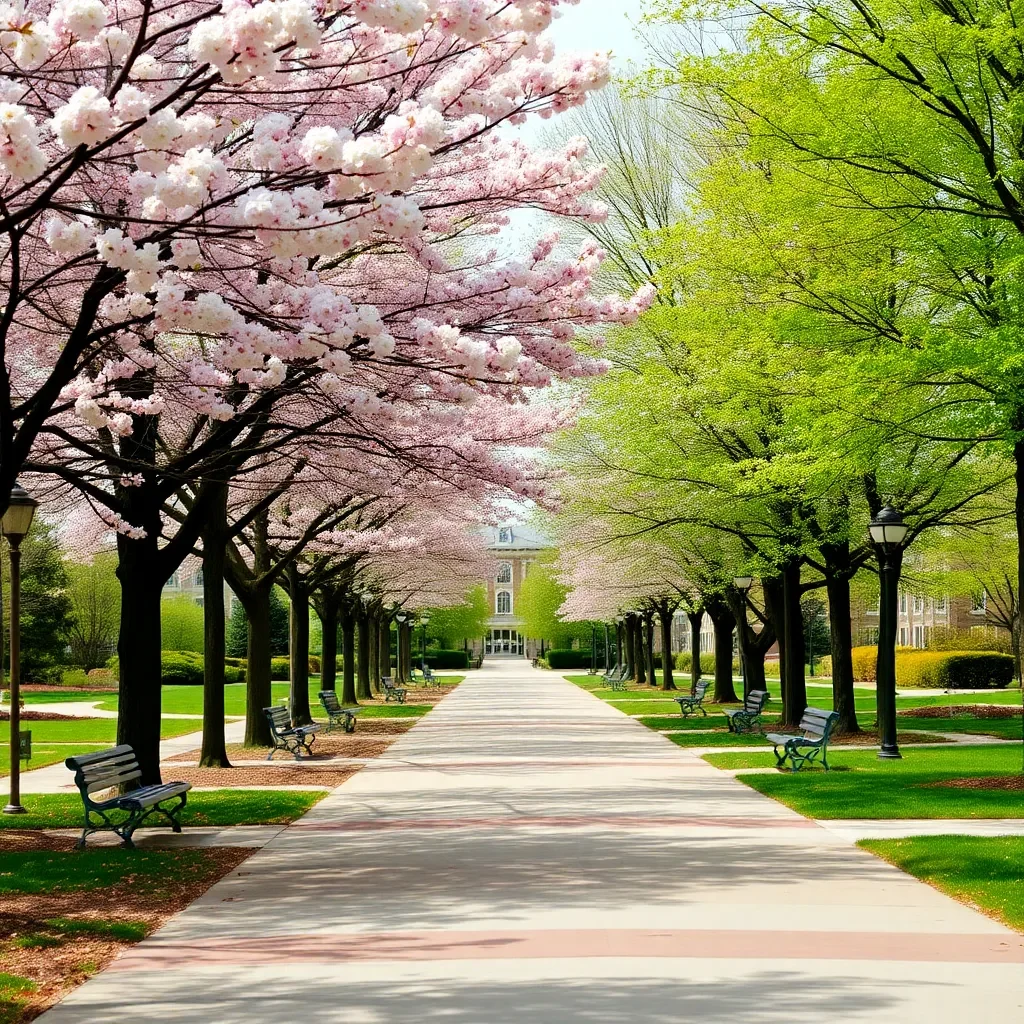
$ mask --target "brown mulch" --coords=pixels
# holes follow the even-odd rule
[[[111,679],[104,682],[89,686],[72,686],[52,684],[28,683],[22,683],[20,689],[22,693],[92,693],[99,691],[108,693],[112,690],[116,690],[118,685],[116,681]]]
[[[255,850],[244,848],[213,848],[189,851],[200,856],[204,866],[193,878],[158,892],[134,885],[131,876],[108,888],[71,892],[5,895],[0,913],[0,971],[35,981],[37,990],[16,997],[25,1003],[17,1011],[1,1002],[5,1024],[24,1024],[38,1016],[72,989],[103,968],[133,941],[86,933],[67,936],[43,924],[49,918],[93,919],[142,923],[150,932],[196,899],[215,882],[239,866]],[[74,837],[50,836],[42,832],[4,829],[0,837],[0,851],[49,851],[72,854],[75,841]],[[13,941],[28,934],[48,936],[53,945],[20,947]]]
[[[367,719],[358,721],[356,735],[364,734],[397,736],[409,731],[419,719]]]
[[[831,744],[847,746],[877,746],[879,742],[877,734],[872,731],[855,734],[835,735],[831,738]],[[900,731],[899,738],[901,743],[938,743],[947,742],[943,736],[931,733],[921,733]]]
[[[957,778],[938,781],[925,784],[920,788],[945,788],[979,790],[1019,791],[1024,792],[1024,774],[1017,775]]]
[[[176,781],[190,782],[193,786],[224,788],[251,786],[279,787],[284,786],[318,786],[334,788],[359,771],[358,766],[346,767],[332,767],[326,764],[306,761],[296,762],[290,758],[268,763],[264,766],[238,765],[228,768],[177,767],[165,770],[164,775]]]
[[[962,705],[931,705],[922,707],[906,709],[897,712],[897,717],[932,718],[948,718],[960,716],[973,717],[983,719],[1007,719],[1022,715],[1022,708],[1018,706],[986,704],[964,704]]]
[[[40,711],[28,710],[23,709],[20,714],[20,721],[83,721],[80,717]],[[0,711],[0,721],[9,721],[10,717],[9,712],[5,711]]]

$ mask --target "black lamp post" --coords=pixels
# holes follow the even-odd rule
[[[405,648],[405,632],[404,625],[407,619],[406,613],[400,611],[395,615],[396,627],[396,674],[397,680],[401,683],[406,683],[405,672],[405,660],[404,656]]]
[[[744,700],[747,696],[747,683],[746,660],[744,651],[745,645],[746,613],[748,595],[753,585],[753,578],[749,576],[736,576],[733,580],[733,586],[740,593],[744,612],[743,619],[737,623],[738,638],[738,646],[741,665],[741,671]]]
[[[604,652],[605,672],[606,674],[611,670],[609,645],[610,639],[610,630],[607,621],[604,625]]]
[[[597,656],[596,652],[597,634],[596,624],[592,623],[591,632],[591,655],[590,674],[595,675],[597,670]]]
[[[10,751],[9,802],[3,809],[4,814],[23,814],[27,812],[20,802],[20,559],[20,544],[29,531],[38,502],[17,484],[12,489],[9,506],[0,523],[10,546],[11,580],[10,609]]]
[[[421,671],[425,672],[425,661],[427,641],[427,626],[430,620],[429,614],[423,614],[421,617],[422,634],[421,635]]]
[[[895,649],[898,616],[897,599],[903,547],[909,529],[899,513],[889,506],[884,506],[869,523],[869,532],[876,549],[880,572],[879,633],[876,670],[876,700],[881,748],[877,757],[885,759],[897,759],[901,757],[897,741]]]

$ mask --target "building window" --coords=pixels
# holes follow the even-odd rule
[[[510,584],[512,581],[512,564],[506,562],[500,564],[496,579],[497,583],[502,584],[500,583]]]
[[[866,629],[866,637],[868,645],[877,645],[879,641],[879,629],[876,627],[870,627]]]
[[[499,528],[498,537],[498,544],[510,544],[512,541],[512,529],[507,527],[505,528]]]
[[[899,596],[899,612],[905,614],[907,611],[907,596],[905,592],[901,592]]]
[[[179,577],[177,572],[173,572],[169,578],[167,584],[168,587],[179,587]]]
[[[199,569],[195,575],[194,585],[197,587],[203,586],[204,579],[203,574],[203,570]]]
[[[913,609],[915,614],[923,613],[924,609],[924,601],[923,597],[914,597],[913,602]]]
[[[913,646],[917,648],[923,648],[924,644],[923,635],[923,626],[918,625],[914,627],[914,642]]]
[[[499,591],[496,596],[496,610],[497,614],[510,614],[512,609],[512,601],[511,594],[507,591]]]
[[[899,632],[899,646],[903,647],[907,646],[907,641],[908,635],[906,627],[900,627]]]
[[[944,596],[935,599],[934,608],[936,612],[945,613],[947,608],[947,598]]]
[[[985,614],[987,605],[987,593],[984,591],[972,595],[971,613],[979,615]]]

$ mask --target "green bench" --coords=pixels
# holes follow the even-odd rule
[[[728,731],[738,734],[752,730],[756,727],[762,729],[761,718],[765,706],[769,699],[768,691],[752,690],[746,697],[743,707],[738,709],[729,709],[724,711],[727,721]]]
[[[132,834],[154,815],[161,815],[176,833],[182,832],[178,817],[187,800],[187,793],[192,787],[191,783],[181,781],[143,786],[120,795],[116,794],[96,801],[93,794],[117,789],[140,778],[141,772],[133,748],[129,745],[119,745],[107,750],[67,758],[64,765],[73,772],[84,806],[85,824],[76,848],[84,849],[88,834],[109,830],[120,836],[123,846],[134,849]],[[173,805],[165,806],[166,801],[173,801]]]
[[[705,698],[710,685],[710,680],[699,680],[690,695],[677,696],[673,698],[679,705],[681,714],[685,719],[699,710],[706,718],[707,711],[703,704]]]
[[[311,747],[317,732],[322,728],[319,723],[303,726],[293,726],[288,708],[282,705],[263,709],[267,717],[274,745],[267,757],[268,762],[279,749],[292,754],[296,761],[301,760],[300,751],[304,750],[307,757],[312,755]]]
[[[318,695],[322,706],[328,717],[328,733],[337,724],[341,724],[345,733],[354,733],[356,726],[356,716],[361,709],[360,707],[348,708],[342,706],[335,690],[322,690]]]
[[[812,764],[820,757],[823,766],[828,772],[827,749],[831,734],[839,718],[838,712],[830,712],[809,706],[805,711],[798,727],[804,734],[800,736],[772,733],[766,735],[766,739],[773,743],[777,763],[776,767],[782,768],[789,761],[791,771],[797,771],[805,765]]]
[[[406,688],[395,686],[390,676],[381,676],[381,686],[385,695],[385,704],[393,700],[399,704],[404,704],[406,699],[407,692]]]

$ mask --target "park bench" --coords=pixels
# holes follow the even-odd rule
[[[805,710],[798,727],[803,732],[802,736],[772,733],[766,735],[766,739],[773,743],[778,768],[785,766],[787,759],[790,763],[790,770],[795,772],[807,764],[812,764],[820,756],[822,765],[828,772],[827,749],[831,733],[839,717],[837,712],[831,712],[809,706]]]
[[[768,691],[753,690],[747,695],[742,708],[725,710],[729,732],[740,733],[753,730],[755,726],[761,728],[761,716],[769,697]]]
[[[178,781],[140,787],[119,796],[116,792],[103,799],[94,799],[94,794],[113,790],[142,777],[133,748],[129,745],[120,745],[107,750],[70,757],[65,760],[66,767],[75,772],[75,780],[84,804],[85,824],[76,848],[85,848],[87,836],[94,832],[109,830],[119,835],[125,847],[134,848],[132,834],[154,815],[162,815],[176,834],[182,832],[178,817],[187,800],[187,792],[192,788],[191,783]],[[174,801],[172,806],[165,806],[166,801]]]
[[[301,760],[300,750],[305,750],[307,756],[311,756],[311,748],[317,732],[321,729],[321,725],[315,723],[303,726],[293,726],[288,708],[282,705],[263,709],[267,717],[274,745],[267,757],[268,762],[278,750],[283,750],[292,754],[295,760]]]
[[[422,672],[424,684],[433,684],[435,681],[435,676],[433,670],[428,666],[423,666]]]
[[[346,733],[354,733],[356,726],[356,716],[361,708],[346,708],[342,706],[335,690],[325,690],[318,693],[321,705],[328,716],[328,733],[337,724],[341,724]]]
[[[624,669],[621,669],[616,665],[612,672],[608,678],[610,687],[614,691],[624,691],[628,688]]]
[[[680,706],[681,715],[686,719],[690,714],[694,714],[699,710],[706,718],[708,710],[702,705],[710,685],[710,680],[699,680],[690,695],[677,696],[673,698]]]
[[[406,699],[407,690],[403,687],[399,687],[394,685],[391,677],[383,676],[381,679],[381,687],[384,691],[386,704],[392,700],[399,704],[404,704]]]

